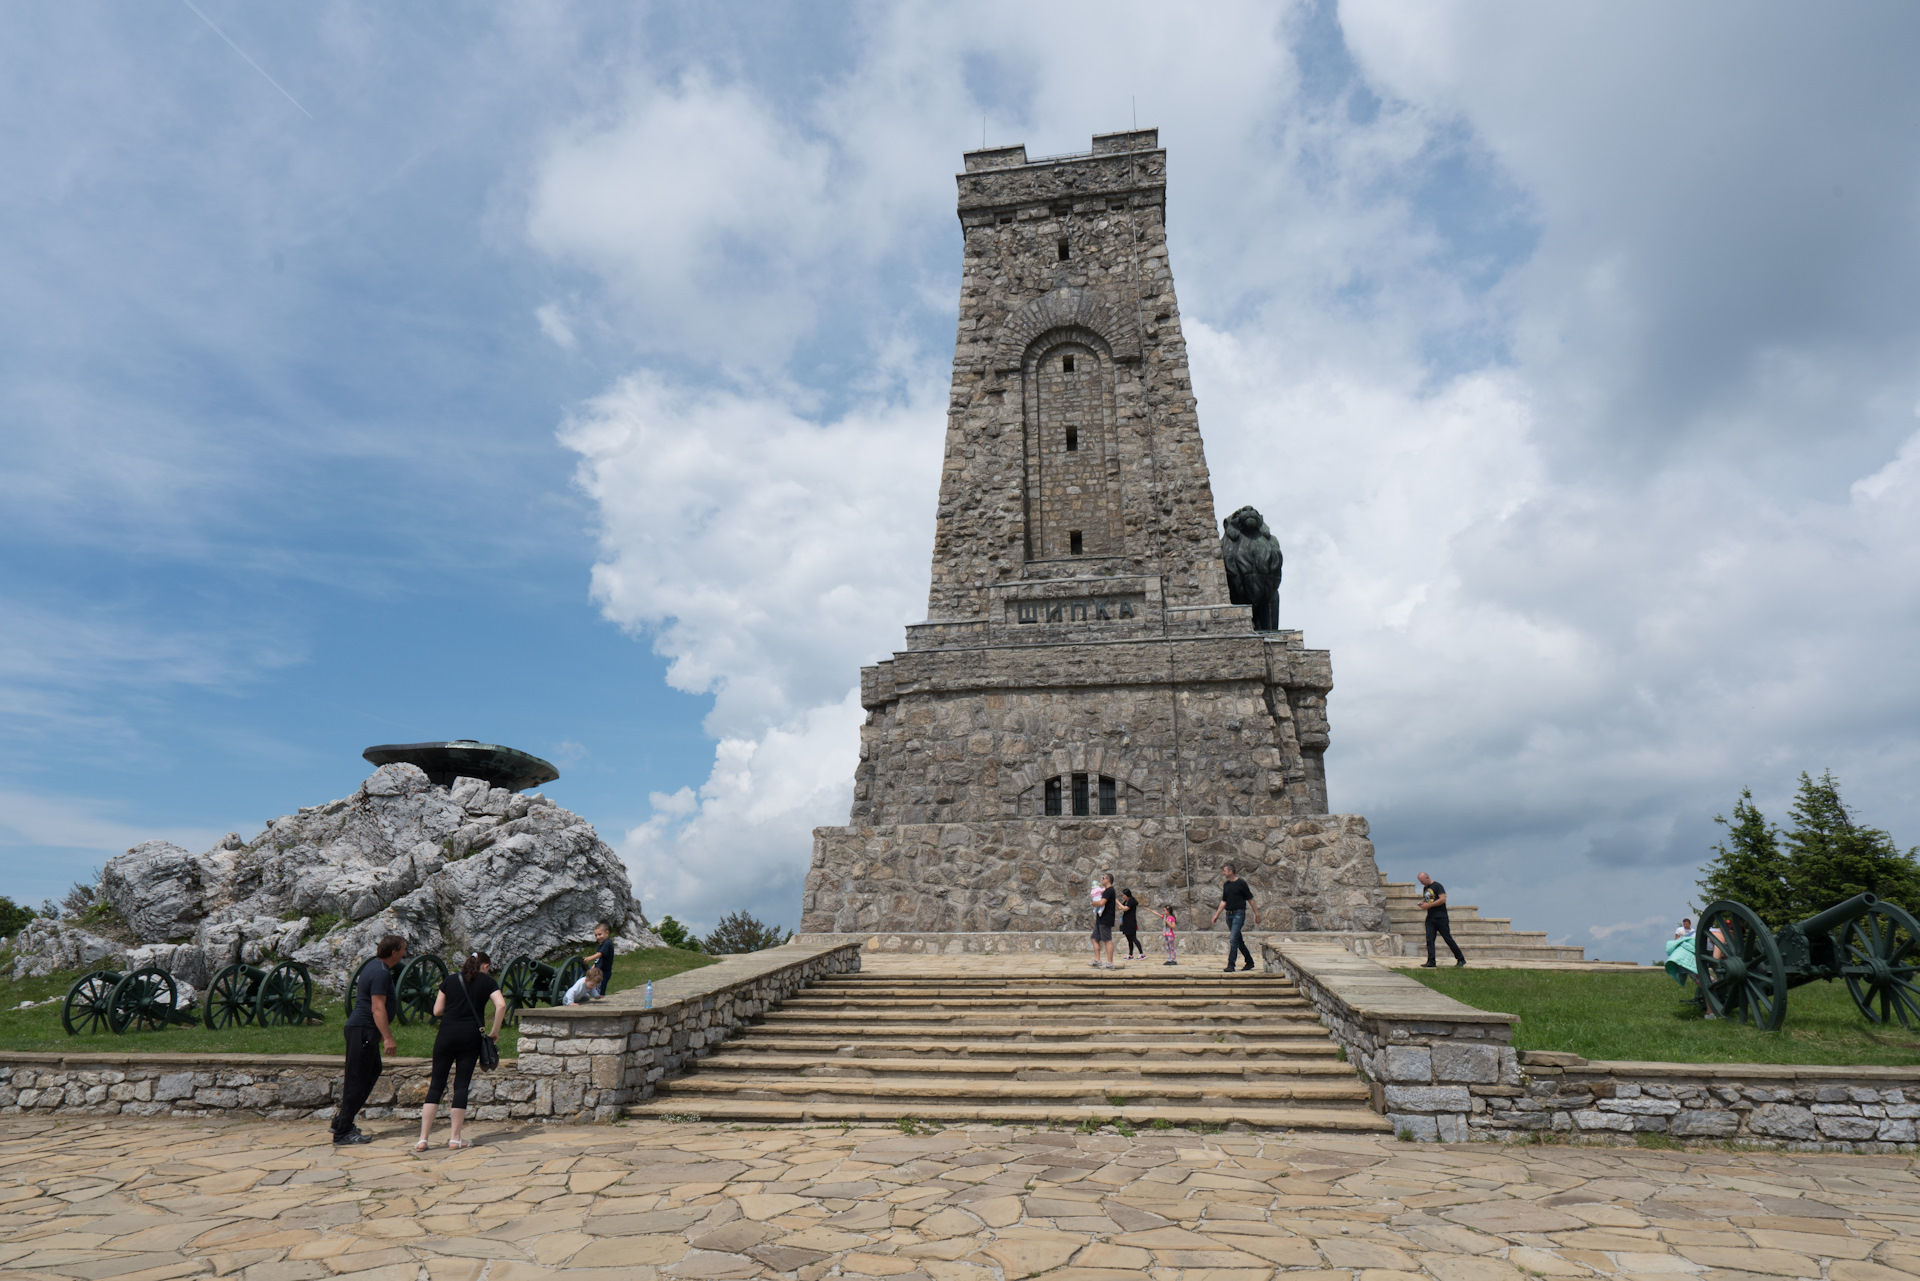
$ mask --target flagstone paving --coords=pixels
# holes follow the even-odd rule
[[[889,1281],[1122,1281],[1416,1281],[1511,1281],[1589,1277],[1905,1281],[1920,1279],[1920,1174],[1912,1157],[1581,1147],[1436,1146],[1343,1136],[1142,1132],[1136,1137],[979,1127],[911,1137],[892,1127],[749,1129],[647,1121],[607,1126],[476,1125],[472,1150],[414,1155],[406,1126],[369,1126],[375,1145],[335,1150],[313,1123],[17,1119],[0,1122],[0,1278],[163,1281],[174,1277],[235,1276],[244,1281],[529,1281],[563,1273],[571,1281],[703,1281],[766,1276],[883,1278]]]

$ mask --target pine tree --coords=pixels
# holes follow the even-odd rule
[[[791,933],[782,931],[777,925],[769,925],[744,912],[736,911],[725,916],[701,944],[706,952],[717,955],[748,953],[783,944],[791,938]]]
[[[1776,928],[1794,918],[1792,914],[1793,897],[1789,882],[1789,862],[1780,850],[1778,832],[1753,804],[1750,789],[1744,788],[1734,808],[1732,821],[1718,814],[1713,820],[1727,828],[1726,839],[1713,847],[1717,856],[1705,866],[1703,879],[1698,883],[1707,904],[1720,899],[1734,899],[1753,909],[1769,927]]]
[[[1789,865],[1788,880],[1793,889],[1792,916],[1798,920],[1865,891],[1912,911],[1920,908],[1920,863],[1916,863],[1914,851],[1900,852],[1887,832],[1855,824],[1841,798],[1837,782],[1828,771],[1817,782],[1803,772],[1792,814],[1796,824],[1785,836],[1785,855]]]

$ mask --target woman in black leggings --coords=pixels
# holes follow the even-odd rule
[[[506,1014],[505,999],[491,975],[491,962],[486,952],[475,952],[468,957],[458,972],[447,977],[437,995],[433,1013],[441,1021],[433,1049],[433,1065],[430,1085],[422,1111],[422,1124],[416,1152],[426,1152],[438,1105],[444,1093],[450,1068],[454,1077],[449,1149],[459,1150],[471,1146],[461,1135],[471,1078],[480,1053],[480,1013],[490,1001],[493,1008],[492,1029],[486,1035],[497,1038]]]
[[[1144,958],[1145,953],[1137,938],[1137,914],[1138,904],[1130,889],[1123,889],[1120,898],[1121,915],[1120,928],[1128,944],[1127,960],[1132,960],[1136,953]]]

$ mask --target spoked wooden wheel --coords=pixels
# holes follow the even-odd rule
[[[368,963],[379,958],[369,955],[356,964],[349,973],[345,987],[344,1004],[349,1016],[357,1000],[357,986],[359,977]]]
[[[1882,901],[1869,908],[1863,916],[1845,925],[1840,937],[1840,964],[1849,992],[1861,1012],[1873,1023],[1886,1023],[1896,1020],[1904,1028],[1920,1027],[1920,926],[1920,920],[1893,904]]]
[[[94,1034],[111,1028],[110,999],[112,992],[123,976],[118,972],[104,970],[88,973],[71,985],[62,1006],[61,1024],[69,1035]]]
[[[115,985],[109,997],[109,1023],[113,1032],[120,1034],[129,1030],[156,1031],[164,1029],[174,1018],[177,1001],[177,989],[170,973],[157,966],[147,966],[128,974]]]
[[[587,967],[579,957],[570,957],[559,969],[553,981],[551,992],[550,1004],[557,1006],[561,1004],[566,993],[585,973]]]
[[[297,961],[283,960],[270,969],[260,980],[255,1007],[255,1017],[261,1026],[300,1025],[307,1021],[311,1009],[312,981],[305,965]]]
[[[538,978],[534,963],[530,957],[521,955],[513,958],[501,973],[500,988],[507,1005],[507,1022],[517,1024],[518,1013],[523,1009],[537,1006],[540,998]]]
[[[424,954],[406,961],[394,986],[398,1016],[402,1023],[431,1020],[437,993],[449,973],[441,958],[431,954]]]
[[[254,984],[258,971],[236,962],[221,969],[211,981],[202,1001],[202,1021],[207,1028],[216,1030],[252,1023],[256,1017]]]
[[[1697,925],[1695,942],[1698,974],[1708,1010],[1717,1016],[1749,1022],[1760,1030],[1778,1030],[1785,1019],[1788,989],[1787,978],[1775,937],[1754,912],[1743,904],[1724,899],[1709,906]]]

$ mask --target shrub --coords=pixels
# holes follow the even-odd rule
[[[18,933],[30,921],[37,918],[38,914],[32,909],[15,903],[10,897],[0,896],[0,935],[10,937]]]
[[[685,926],[669,915],[661,920],[656,928],[656,932],[669,947],[698,952],[702,950],[699,941],[692,936]]]
[[[783,932],[780,927],[766,924],[743,912],[733,912],[725,916],[703,942],[702,947],[707,953],[718,955],[748,953],[784,944],[791,936],[790,932]]]
[[[100,905],[95,888],[100,876],[99,868],[92,872],[92,882],[74,882],[63,899],[61,904],[64,914],[84,918],[90,910]]]

